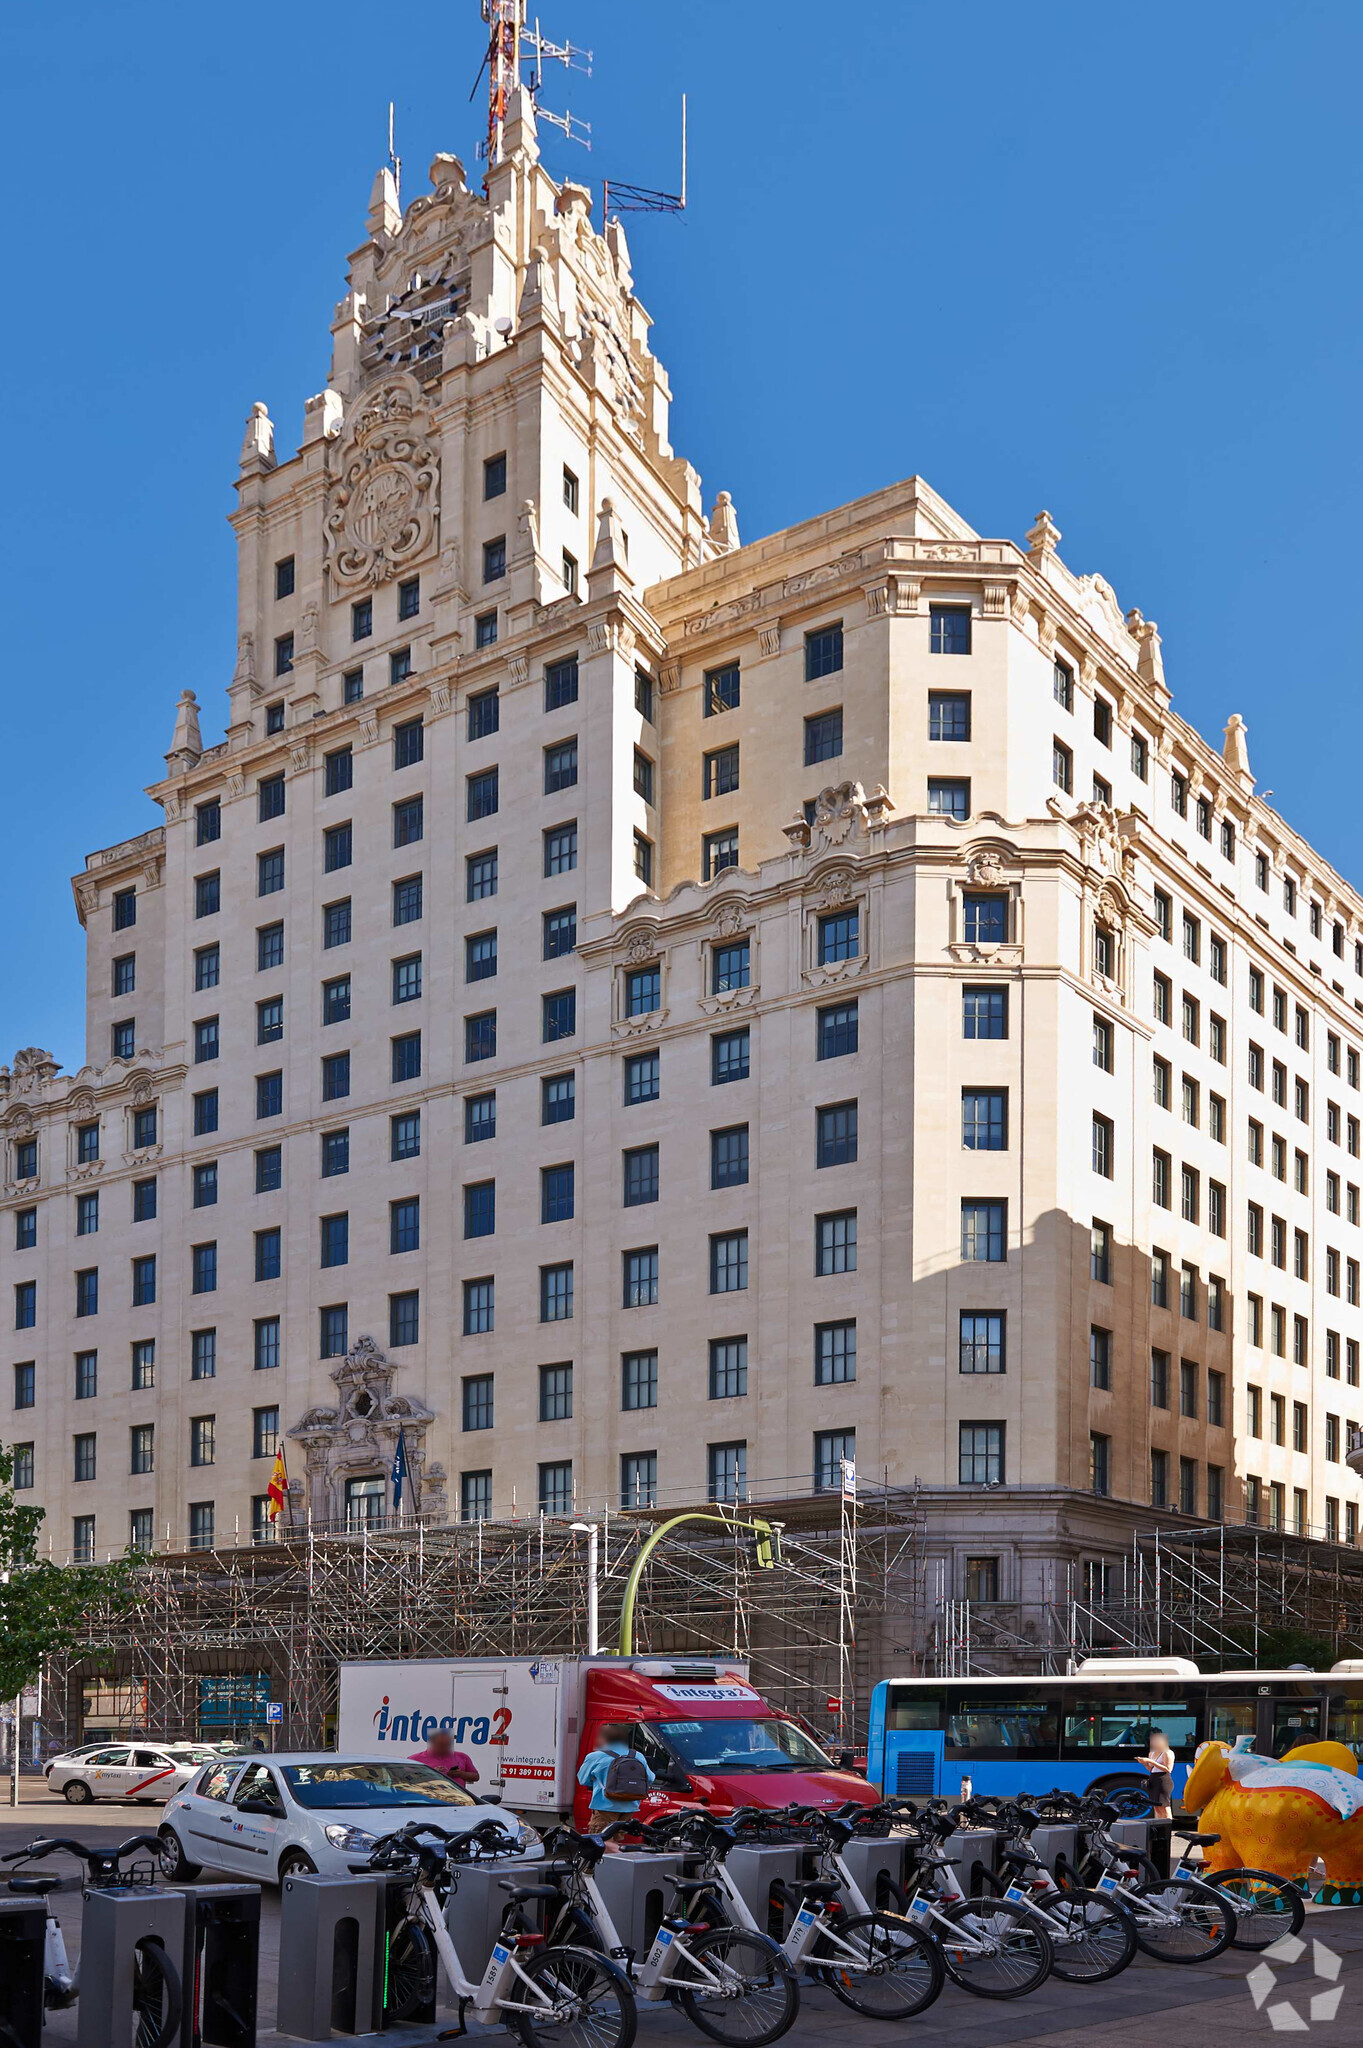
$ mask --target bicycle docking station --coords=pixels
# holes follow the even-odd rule
[[[1054,1878],[1059,1860],[1063,1856],[1071,1867],[1077,1865],[1079,1854],[1079,1831],[1076,1825],[1059,1823],[1053,1824],[1048,1823],[1037,1826],[1030,1837],[1034,1851]]]
[[[795,1885],[804,1873],[806,1851],[803,1844],[795,1842],[784,1844],[738,1845],[727,1856],[727,1867],[738,1891],[759,1929],[780,1942],[788,1931],[791,1914],[787,1908],[775,1908],[771,1896],[773,1883],[780,1879],[788,1885]]]
[[[43,1898],[0,1897],[0,2033],[6,2028],[21,2048],[40,2048],[44,2019],[44,1961],[46,1910]]]
[[[875,1908],[884,1883],[902,1888],[904,1875],[905,1845],[903,1839],[892,1836],[854,1837],[843,1844],[839,1853],[854,1882],[871,1909]]]
[[[184,2005],[179,2048],[256,2048],[261,1891],[255,1883],[183,1886],[179,1892],[185,1903],[184,1938],[179,1963]]]
[[[977,1895],[986,1888],[979,1875],[981,1869],[995,1875],[998,1850],[1001,1838],[997,1829],[986,1827],[958,1829],[942,1843],[942,1852],[952,1863],[963,1891],[968,1895]]]
[[[508,1905],[508,1894],[500,1882],[515,1873],[505,1860],[489,1860],[485,1862],[471,1861],[459,1866],[457,1887],[452,1888],[444,1909],[445,1925],[469,1975],[476,1980],[481,1977],[498,1939]],[[534,1862],[517,1865],[521,1882],[538,1882],[540,1866]],[[541,1902],[532,1901],[529,1908],[538,1921],[541,1916],[534,1911]]]
[[[623,1946],[629,1949],[638,1964],[647,1957],[673,1896],[665,1878],[682,1875],[685,1859],[681,1854],[643,1850],[603,1857],[591,1873]]]
[[[86,1888],[80,1944],[80,1994],[77,2006],[77,2048],[127,2048],[131,2039],[136,1951],[141,1943],[161,1946],[172,1968],[177,1968],[184,1947],[185,1901],[183,1892],[138,1883],[118,1888]],[[123,2026],[122,2039],[111,2027]]]
[[[388,1891],[387,1876],[376,1873],[337,1878],[303,1874],[286,1877],[281,1884],[277,2030],[308,2042],[325,2041],[335,2032],[354,2035],[380,2031],[384,2025],[384,1944]]]

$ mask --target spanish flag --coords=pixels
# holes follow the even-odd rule
[[[274,1465],[267,1488],[267,1498],[269,1502],[269,1518],[271,1522],[275,1521],[283,1511],[287,1501],[288,1481],[282,1449],[277,1449]]]

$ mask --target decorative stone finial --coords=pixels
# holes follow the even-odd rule
[[[400,232],[402,217],[398,184],[392,169],[385,164],[375,175],[366,220],[366,226],[371,236],[382,234],[393,236]]]
[[[1245,782],[1253,783],[1248,753],[1246,723],[1240,714],[1232,713],[1224,729],[1223,758],[1230,769]]]
[[[243,470],[250,468],[273,468],[275,463],[274,431],[265,402],[256,401],[248,417],[240,457],[240,465]]]
[[[429,171],[429,177],[432,187],[437,189],[446,185],[466,186],[465,165],[457,155],[441,151],[433,158]]]
[[[196,695],[193,691],[185,689],[177,700],[172,746],[164,758],[173,773],[183,772],[198,761],[203,752]]]
[[[1163,669],[1160,634],[1156,623],[1145,619],[1139,609],[1132,607],[1126,615],[1126,626],[1139,645],[1137,670],[1141,680],[1167,694],[1167,686]]]
[[[709,526],[711,544],[717,554],[726,554],[735,550],[741,545],[737,517],[730,492],[720,490],[710,515]]]
[[[1048,510],[1043,509],[1038,513],[1035,524],[1026,536],[1030,552],[1033,556],[1042,557],[1055,553],[1063,536],[1053,520]]]
[[[557,293],[552,264],[546,249],[538,244],[531,252],[530,262],[527,266],[517,312],[517,324],[521,327],[541,311],[552,319],[557,318],[558,310]]]
[[[613,500],[608,496],[602,499],[599,509],[596,540],[588,578],[589,594],[593,599],[624,588],[632,588],[633,580],[629,568],[624,535]]]

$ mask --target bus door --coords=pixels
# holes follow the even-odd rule
[[[1268,1753],[1280,1758],[1290,1749],[1321,1740],[1324,1734],[1324,1703],[1320,1698],[1298,1697],[1276,1698],[1271,1702],[1272,1718]]]
[[[943,1725],[944,1698],[940,1689],[901,1690],[892,1684],[875,1688],[880,1700],[873,1698],[869,1766],[870,1778],[880,1784],[886,1796],[933,1796],[942,1790],[945,1735]]]
[[[1363,1760],[1363,1696],[1333,1696],[1329,1702],[1328,1739],[1342,1744],[1353,1751],[1356,1758]]]

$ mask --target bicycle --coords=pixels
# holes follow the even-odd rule
[[[134,1956],[133,2006],[136,2017],[135,2048],[166,2048],[178,2033],[183,2007],[179,1973],[162,1945],[149,1937],[137,1943]],[[7,1853],[0,1861],[11,1864],[41,1859],[61,1850],[86,1863],[85,1893],[136,1888],[156,1888],[156,1866],[154,1862],[143,1876],[135,1865],[126,1875],[119,1870],[121,1861],[143,1847],[156,1855],[159,1846],[156,1836],[138,1833],[112,1849],[90,1847],[69,1838],[38,1838],[22,1849]],[[17,1871],[7,1880],[10,1893],[40,1895],[46,1908],[44,1959],[44,2009],[61,2011],[75,2004],[79,1996],[79,1962],[73,1969],[69,1963],[61,1927],[46,1898],[66,1882],[58,1876]]]
[[[850,2009],[866,2017],[907,2020],[927,2008],[939,1996],[945,1978],[941,1959],[932,1943],[899,1916],[871,1910],[836,1852],[852,1833],[852,1827],[820,1812],[807,1828],[816,1856],[816,1877],[773,1886],[773,1894],[792,1909],[791,1925],[779,1950],[794,1975],[804,1969]],[[700,1868],[695,1874],[671,1882],[690,1913],[765,1938],[726,1863],[747,1816],[742,1809],[725,1824],[701,1814],[675,1815],[645,1831],[656,1843],[679,1839],[694,1849]],[[796,1809],[787,1817],[786,1838],[790,1840]],[[765,1831],[771,1816],[762,1814],[757,1827]]]
[[[1269,1871],[1240,1866],[1210,1873],[1188,1861],[1188,1850],[1194,1847],[1209,1848],[1221,1840],[1219,1834],[1197,1834],[1184,1836],[1185,1847],[1173,1875],[1177,1878],[1194,1877],[1226,1894],[1236,1920],[1231,1946],[1240,1951],[1261,1952],[1282,1938],[1298,1935],[1306,1917],[1306,1904],[1297,1885]]]
[[[1089,1822],[1086,1856],[1101,1872],[1094,1888],[1131,1913],[1139,1948],[1156,1959],[1175,1964],[1192,1964],[1211,1959],[1230,1946],[1236,1930],[1236,1915],[1228,1895],[1190,1873],[1191,1866],[1181,1865],[1172,1877],[1135,1880],[1131,1871],[1138,1860],[1149,1867],[1149,1859],[1112,1839],[1106,1824],[1117,1815],[1105,1804]]]
[[[955,1820],[945,1813],[920,1813],[906,1921],[933,1937],[940,1950],[944,1967],[955,1983],[977,1996],[1003,2000],[1036,1991],[1052,1972],[1055,1950],[1041,1917],[1021,1903],[1005,1898],[967,1897],[949,1858],[931,1846],[957,1830]]]
[[[510,1895],[499,1935],[480,1981],[468,1977],[445,1923],[444,1905],[457,1883],[456,1862],[470,1860],[506,1840],[500,1824],[489,1822],[458,1836],[425,1821],[418,1821],[379,1839],[366,1862],[350,1865],[355,1872],[400,1871],[411,1877],[402,1911],[389,1936],[385,2009],[388,2020],[408,2019],[434,2000],[438,1961],[459,2001],[460,2025],[437,2038],[454,2039],[465,2033],[466,2010],[481,2024],[501,2020],[526,2048],[632,2048],[638,2018],[631,1985],[613,1961],[581,1946],[547,1947],[543,1933],[531,1926],[523,1908],[528,1899],[558,1896],[552,1887],[502,1880]]]
[[[986,1883],[1008,1900],[1024,1906],[1042,1919],[1055,1951],[1052,1973],[1065,1982],[1092,1983],[1107,1981],[1127,1968],[1135,1958],[1138,1945],[1133,1920],[1121,1906],[1097,1891],[1077,1888],[1062,1889],[1032,1845],[1031,1833],[1040,1824],[1040,1815],[1026,1807],[1005,1807],[998,1818],[1005,1837],[998,1855],[1011,1875],[1006,1889],[990,1871],[982,1873]]]

